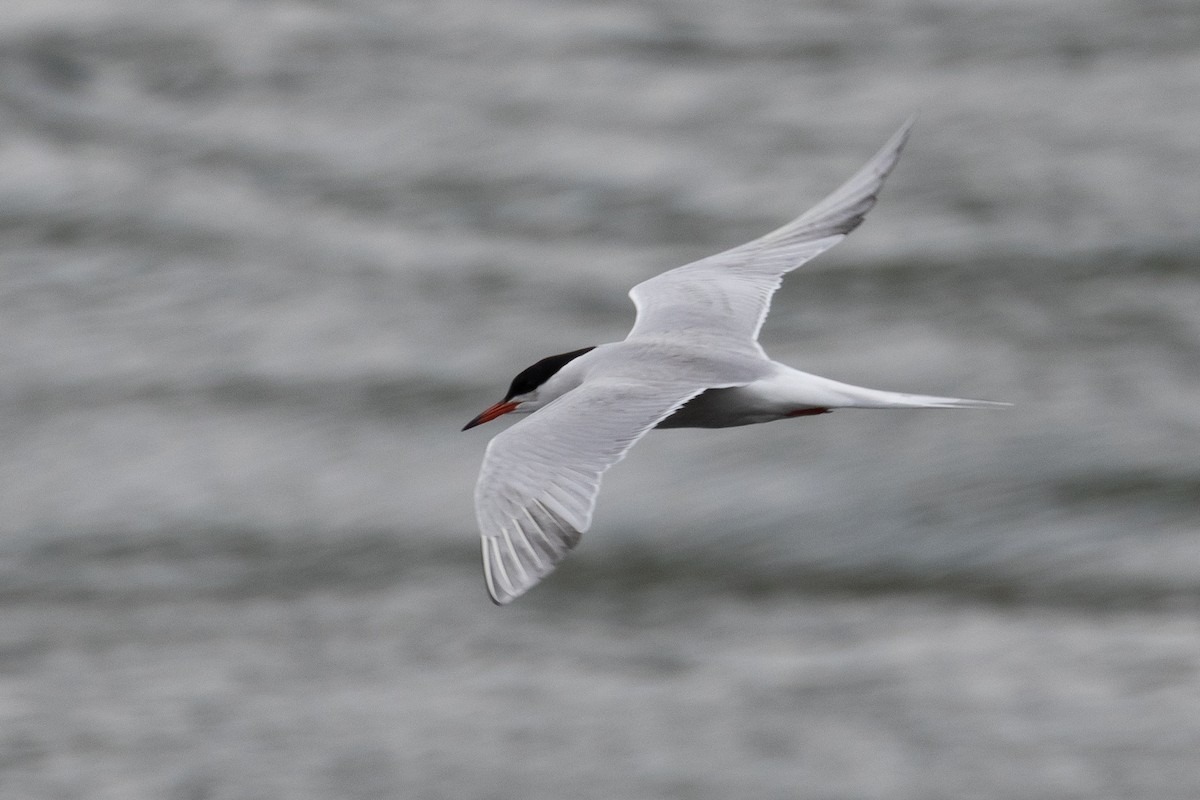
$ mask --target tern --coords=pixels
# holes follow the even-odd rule
[[[989,401],[890,392],[850,385],[797,370],[770,359],[756,339],[783,276],[833,246],[860,225],[900,155],[914,121],[911,117],[855,175],[797,219],[751,242],[668,271],[636,285],[629,293],[636,309],[636,320],[625,340],[546,357],[517,374],[504,397],[469,422],[463,431],[510,413],[531,415],[490,439],[475,490],[476,515],[481,534],[485,582],[492,601],[503,606],[527,591],[555,568],[590,526],[603,474],[652,428],[723,428],[822,414],[841,408],[975,408],[1008,405]]]

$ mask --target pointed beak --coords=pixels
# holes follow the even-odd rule
[[[519,403],[511,401],[502,401],[493,405],[484,411],[464,426],[463,431],[467,430],[487,422],[512,411],[518,407]]]

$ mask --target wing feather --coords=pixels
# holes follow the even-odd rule
[[[517,598],[555,568],[589,527],[603,473],[621,458],[648,430],[707,387],[693,382],[644,382],[625,379],[600,378],[585,383],[493,438],[487,448],[475,493],[476,511],[481,533],[485,580],[489,594],[498,605]]]
[[[858,226],[875,203],[885,178],[893,169],[916,118],[910,118],[855,175],[797,219],[749,243],[666,272],[638,284],[629,292],[638,314],[628,339],[674,334],[720,337],[723,341],[735,341],[755,352],[761,352],[756,339],[769,309],[770,301],[785,275],[841,241],[851,231]]]

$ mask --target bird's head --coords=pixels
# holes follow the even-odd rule
[[[568,363],[590,351],[594,347],[587,347],[578,350],[544,358],[523,370],[514,378],[504,398],[486,409],[463,427],[464,431],[508,413],[529,413],[537,410],[563,394],[578,383],[553,380]]]

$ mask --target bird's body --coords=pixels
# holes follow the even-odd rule
[[[506,397],[469,422],[464,430],[510,412],[534,413],[490,441],[476,488],[476,510],[483,541],[485,576],[490,597],[499,604],[510,602],[551,571],[589,526],[602,474],[651,428],[731,427],[819,414],[839,408],[956,408],[1004,405],[985,401],[898,393],[850,385],[800,371],[769,359],[756,340],[771,298],[785,274],[837,243],[860,223],[897,158],[912,125],[911,119],[853,178],[797,220],[751,243],[666,272],[637,285],[630,293],[639,314],[627,339],[546,358],[516,376]]]

